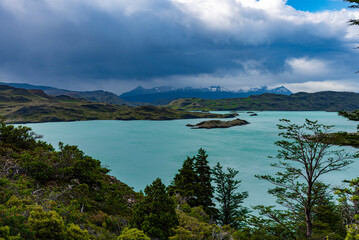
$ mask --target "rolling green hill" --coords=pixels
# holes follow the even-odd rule
[[[244,98],[208,100],[194,98],[186,99],[180,99],[173,101],[165,106],[175,109],[197,111],[236,110],[276,111],[352,111],[359,109],[359,94],[350,92],[341,92],[325,91],[327,92],[307,93],[302,92],[286,96],[287,95],[271,94],[265,94]]]
[[[234,115],[225,115],[205,113],[195,113],[176,110],[163,107],[147,106],[134,107],[122,105],[122,106],[111,104],[88,101],[88,100],[66,96],[50,96],[46,94],[41,90],[30,90],[0,85],[0,115],[7,118],[7,123],[51,122],[66,121],[97,120],[166,120],[179,119],[202,118],[216,118],[231,117]]]

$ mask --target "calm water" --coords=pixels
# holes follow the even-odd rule
[[[202,119],[190,120],[158,121],[94,121],[28,124],[35,132],[44,136],[44,140],[56,146],[59,141],[69,144],[76,145],[87,154],[102,161],[102,163],[111,169],[111,174],[139,191],[158,177],[162,178],[165,184],[169,184],[175,174],[187,156],[193,156],[201,146],[208,152],[211,166],[220,161],[225,166],[229,166],[239,170],[238,177],[242,180],[241,191],[249,190],[249,197],[246,201],[245,205],[274,204],[274,199],[265,192],[271,185],[254,177],[255,174],[265,174],[277,172],[269,166],[276,159],[268,159],[267,156],[275,156],[277,149],[273,143],[279,139],[276,125],[279,118],[286,118],[298,123],[303,123],[304,119],[317,120],[326,124],[335,125],[335,130],[356,131],[356,123],[340,117],[335,113],[319,112],[258,112],[258,117],[250,117],[246,112],[240,113],[240,118],[248,120],[251,124],[227,129],[212,129],[208,130],[202,129],[193,130],[185,126],[187,123],[196,124]],[[336,173],[326,176],[324,180],[333,184],[340,184],[341,180],[358,177],[359,161],[348,167],[345,171]],[[347,147],[347,151],[354,151],[354,149]]]

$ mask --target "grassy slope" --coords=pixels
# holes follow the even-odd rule
[[[167,105],[169,107],[173,109],[190,110],[203,110],[207,111],[222,110],[239,110],[288,111],[351,111],[359,109],[359,94],[347,92],[329,92],[307,93],[297,93],[289,96],[276,94],[264,94],[255,96],[251,96],[247,98],[223,99],[215,100],[208,100],[192,98],[193,99],[182,99],[176,100]]]
[[[229,117],[224,115],[203,113],[193,113],[175,110],[162,107],[146,106],[137,107],[123,106],[103,103],[93,102],[82,99],[73,98],[68,96],[60,96],[54,97],[46,95],[42,90],[28,90],[0,85],[0,115],[5,116],[8,123],[46,122],[61,121],[101,120],[164,120],[179,119],[202,118],[218,118]]]

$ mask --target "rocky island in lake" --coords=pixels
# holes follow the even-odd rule
[[[203,128],[207,129],[216,128],[229,128],[229,127],[245,125],[249,124],[249,122],[248,121],[237,118],[237,119],[230,121],[213,120],[203,121],[195,125],[187,124],[186,126],[190,127],[193,129],[199,129]]]

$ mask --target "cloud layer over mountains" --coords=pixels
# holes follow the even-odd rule
[[[299,11],[286,4],[286,0],[107,0],[0,0],[0,81],[23,82],[61,87],[84,89],[103,89],[121,92],[140,84],[150,87],[156,85],[195,86],[223,85],[228,88],[235,89],[265,85],[274,86],[283,84],[293,91],[339,90],[359,91],[358,77],[354,74],[359,68],[359,50],[354,49],[358,42],[358,28],[348,26],[347,21],[352,18],[359,18],[358,11],[349,10],[310,12]]]

